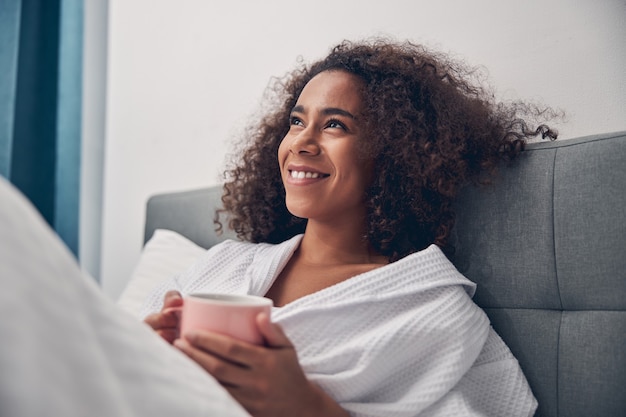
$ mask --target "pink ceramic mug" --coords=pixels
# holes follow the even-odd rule
[[[259,313],[265,312],[269,317],[273,303],[271,299],[258,296],[205,293],[193,293],[185,297],[182,310],[181,333],[183,337],[188,330],[195,329],[201,329],[223,334],[254,344],[261,345],[263,340],[256,323],[256,318]]]

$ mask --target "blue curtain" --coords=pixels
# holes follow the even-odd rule
[[[0,0],[0,105],[0,172],[29,198],[74,254],[78,257],[81,123],[83,0]]]

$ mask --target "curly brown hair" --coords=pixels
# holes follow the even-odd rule
[[[246,147],[236,165],[226,171],[223,197],[224,211],[229,212],[229,225],[241,239],[256,242],[278,243],[304,231],[306,220],[292,215],[287,209],[277,156],[278,145],[289,130],[289,116],[303,88],[316,75],[327,70],[340,70],[359,76],[365,83],[364,114],[366,137],[363,144],[363,153],[374,159],[374,179],[366,194],[367,219],[366,238],[374,250],[394,261],[434,243],[448,252],[448,238],[454,223],[453,201],[461,187],[471,182],[487,182],[501,162],[513,159],[523,149],[527,139],[538,136],[556,138],[556,132],[542,124],[534,129],[529,121],[552,113],[533,105],[516,102],[507,104],[496,102],[494,96],[481,80],[480,72],[442,54],[409,42],[399,43],[383,39],[355,43],[346,41],[333,48],[327,57],[310,65],[303,65],[268,89],[278,100],[275,106],[247,131]],[[222,223],[216,218],[219,230]]]

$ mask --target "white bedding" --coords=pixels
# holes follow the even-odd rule
[[[140,309],[149,294],[160,284],[174,276],[183,272],[192,265],[207,251],[185,237],[171,230],[157,229],[142,250],[140,258],[133,272],[129,281],[117,302],[120,307],[134,315],[135,317],[140,318]]]
[[[54,417],[115,416],[247,416],[245,412],[218,383],[185,356],[165,343],[145,325],[120,309],[103,294],[91,278],[81,272],[74,258],[26,199],[5,180],[0,178],[0,348],[0,415],[15,417],[50,416]]]

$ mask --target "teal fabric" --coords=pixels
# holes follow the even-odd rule
[[[83,0],[4,0],[0,7],[2,39],[0,54],[0,67],[7,75],[0,86],[0,174],[7,178],[28,197],[74,253],[78,256],[81,128]]]
[[[11,167],[13,127],[13,121],[15,109],[15,102],[19,37],[21,5],[21,0],[3,0],[0,4],[0,74],[3,74],[0,78],[0,174],[8,179]]]
[[[58,97],[57,116],[57,158],[56,171],[57,185],[55,203],[55,213],[54,228],[74,253],[78,255],[79,236],[80,190],[81,155],[82,74],[83,46],[83,0],[62,0],[61,7],[59,54]]]

